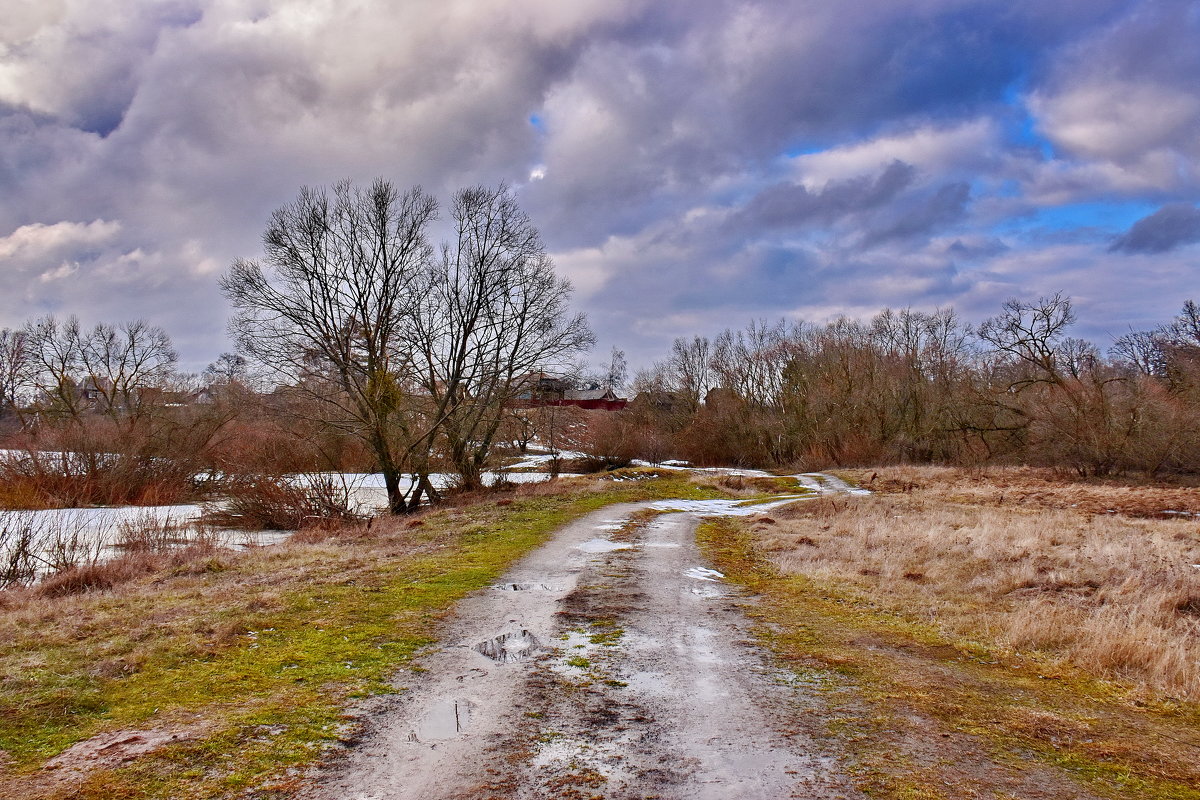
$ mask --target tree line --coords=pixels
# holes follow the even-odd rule
[[[1009,300],[998,314],[972,327],[952,311],[884,310],[868,321],[839,319],[827,324],[758,322],[714,337],[677,338],[665,359],[638,374],[633,385],[640,397],[631,407],[596,430],[596,447],[620,458],[684,458],[698,463],[779,466],[865,465],[892,462],[978,463],[1002,461],[1066,467],[1086,476],[1132,471],[1195,471],[1200,463],[1200,308],[1188,300],[1178,317],[1153,331],[1132,332],[1116,340],[1106,354],[1091,343],[1069,335],[1076,318],[1070,299],[1060,294],[1032,301]]]

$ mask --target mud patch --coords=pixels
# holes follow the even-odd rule
[[[409,734],[408,741],[424,743],[447,740],[458,736],[469,726],[473,712],[476,707],[474,703],[458,699],[448,699],[435,704],[420,721],[416,729]]]
[[[101,734],[73,745],[47,762],[42,769],[44,777],[52,781],[77,781],[89,772],[99,769],[112,769],[169,745],[194,739],[206,732],[209,726],[198,725],[190,728],[165,728],[142,730],[127,730]]]
[[[530,632],[523,629],[518,632],[509,632],[477,644],[472,648],[477,652],[499,663],[505,664],[519,662],[527,659],[542,649],[539,640]]]

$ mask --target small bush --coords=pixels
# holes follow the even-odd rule
[[[252,530],[298,530],[334,524],[361,522],[365,517],[356,511],[349,488],[332,476],[318,475],[309,476],[304,483],[281,476],[257,475],[237,478],[230,483],[226,500],[219,505],[210,506],[202,517],[203,521],[216,527]]]

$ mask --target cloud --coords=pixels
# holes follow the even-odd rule
[[[1186,203],[1177,203],[1164,206],[1154,213],[1139,220],[1124,234],[1117,238],[1109,248],[1109,252],[1144,253],[1163,253],[1181,246],[1200,241],[1200,208]]]
[[[1079,39],[1049,70],[1041,84],[1028,93],[1027,101],[1039,131],[1067,158],[1083,166],[1073,173],[1086,184],[1091,178],[1096,189],[1108,188],[1129,192],[1150,188],[1171,192],[1194,192],[1200,188],[1200,99],[1194,89],[1200,81],[1200,49],[1194,46],[1200,35],[1200,15],[1194,3],[1186,0],[1166,0],[1136,4],[1132,13]]]
[[[47,258],[59,257],[66,251],[97,244],[111,239],[121,228],[120,222],[98,219],[88,223],[63,221],[52,224],[35,223],[22,226],[0,239],[0,258],[12,263],[28,263]]]
[[[855,0],[851,4],[724,0],[421,0],[390,4],[312,0],[48,0],[14,6],[0,31],[0,233],[0,265],[8,290],[0,300],[0,325],[51,309],[116,321],[143,316],[173,332],[186,363],[198,368],[228,346],[216,277],[234,257],[257,255],[265,219],[303,185],[382,176],[445,196],[463,184],[512,183],[607,344],[623,345],[637,361],[663,351],[664,337],[716,329],[757,316],[961,301],[974,309],[1022,289],[1006,270],[1037,263],[1037,281],[1106,286],[1143,317],[1163,302],[1163,272],[1126,274],[1146,250],[1105,251],[1114,236],[1136,241],[1128,217],[1073,238],[1080,251],[1037,236],[1039,213],[1065,203],[1194,204],[1200,191],[1198,14],[1183,0],[1016,0],[1002,4],[939,0]]]
[[[819,190],[811,191],[803,185],[791,182],[773,184],[757,194],[732,214],[728,222],[728,228],[745,230],[752,229],[795,228],[814,222],[828,223],[854,213],[876,208],[890,201],[914,182],[915,168],[899,160],[891,162],[877,177],[861,176],[839,181],[831,181]]]

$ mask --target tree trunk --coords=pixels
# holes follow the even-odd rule
[[[400,474],[394,469],[383,469],[383,473],[387,493],[389,513],[396,515],[406,513],[408,509],[405,496],[400,489]]]

